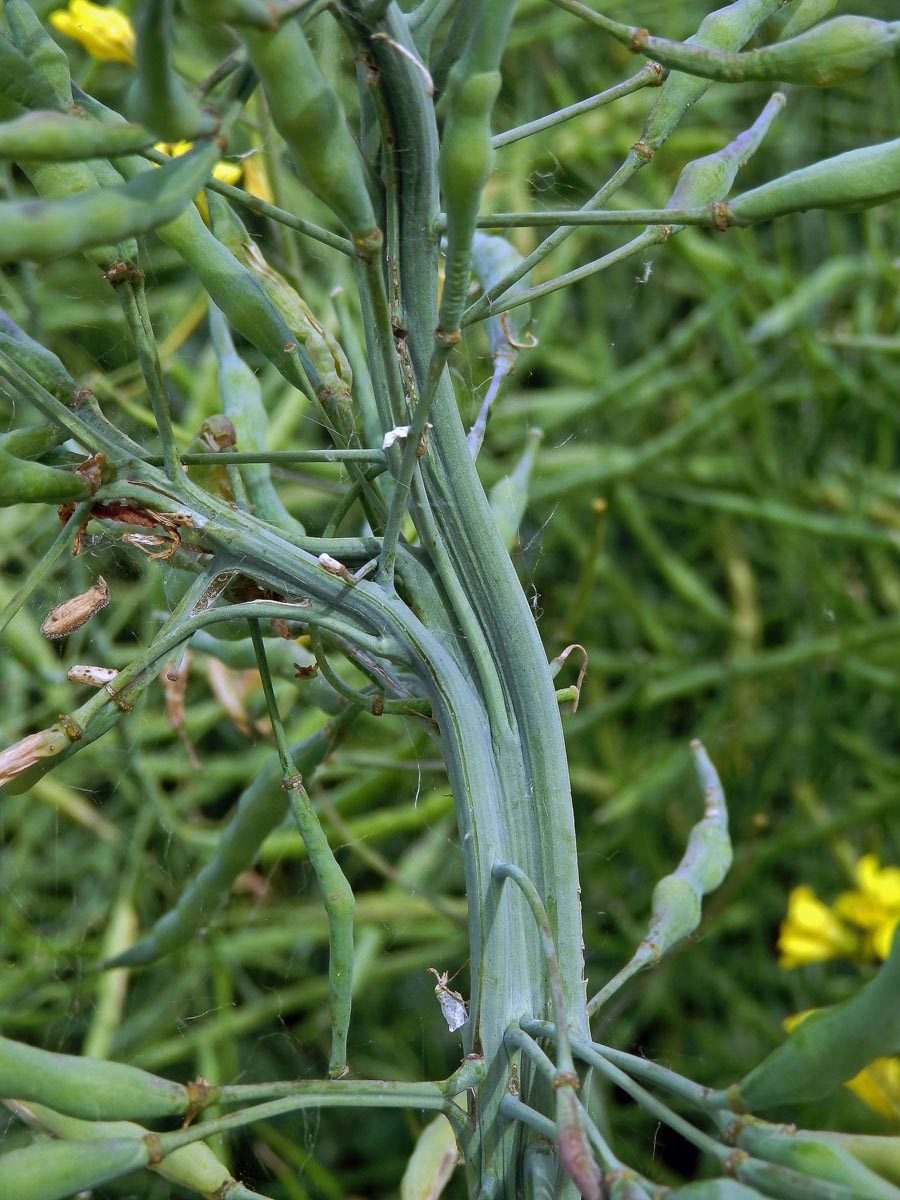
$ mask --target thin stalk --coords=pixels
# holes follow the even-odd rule
[[[409,713],[409,702],[401,700],[388,700],[381,694],[365,693],[353,688],[342,680],[330,664],[325,653],[320,633],[316,628],[310,628],[310,643],[320,671],[323,677],[337,693],[352,703],[375,715],[392,712],[397,713]]]
[[[181,462],[185,465],[233,465],[266,463],[272,465],[286,465],[302,463],[313,463],[372,462],[383,466],[386,458],[384,451],[376,449],[356,448],[331,448],[318,450],[292,451],[232,451],[188,453],[181,456]],[[150,465],[161,466],[164,458],[160,455],[147,455],[140,460]]]
[[[528,212],[504,212],[480,215],[477,220],[478,228],[502,228],[554,226],[563,231],[585,226],[592,227],[643,224],[652,225],[659,224],[663,225],[678,224],[717,227],[717,216],[710,205],[680,209],[674,208],[613,210],[585,207],[581,209],[543,210]],[[443,230],[446,218],[442,213],[438,219],[438,228]],[[504,289],[510,286],[511,281],[503,284]]]
[[[163,469],[170,479],[180,478],[181,472],[180,460],[173,427],[168,395],[152,329],[143,280],[139,277],[130,277],[119,285],[119,294],[125,316],[135,344],[142,373],[144,377],[163,452]]]
[[[662,82],[663,72],[657,64],[648,63],[631,78],[602,92],[537,119],[494,136],[493,147],[497,149],[551,128],[624,97],[647,86],[657,86]]]
[[[481,318],[494,301],[504,294],[510,287],[529,272],[569,238],[574,228],[573,224],[566,226],[563,221],[546,222],[558,226],[538,247],[494,286],[486,292],[465,311],[462,318],[462,325],[465,326]],[[632,148],[618,169],[586,203],[579,212],[588,215],[600,208],[607,200],[624,186],[646,163],[647,159]],[[481,217],[475,224],[481,228]]]
[[[524,871],[512,863],[498,863],[493,866],[492,874],[495,881],[500,882],[508,879],[516,884],[524,896],[540,933],[557,1029],[557,1076],[554,1086],[578,1086],[569,1042],[568,1023],[559,966],[553,934],[545,908],[534,884]],[[563,1080],[560,1076],[567,1076],[569,1080]]]
[[[332,1037],[329,1073],[332,1078],[340,1078],[348,1072],[346,1060],[348,1034],[352,1003],[353,933],[354,896],[350,885],[338,864],[302,784],[302,778],[296,770],[280,716],[258,620],[248,622],[283,776],[282,787],[290,793],[292,810],[322,894],[329,922],[329,991]]]
[[[210,177],[204,187],[260,215],[294,230],[349,257],[355,257],[357,251],[350,240],[324,229],[277,206],[269,203],[240,189]],[[156,162],[156,156],[148,152],[147,157]]]

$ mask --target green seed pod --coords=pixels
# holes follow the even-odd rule
[[[876,1058],[900,1053],[900,1006],[896,1001],[900,988],[900,934],[895,934],[890,953],[873,979],[861,989],[842,1003],[813,1013],[794,1029],[787,1039],[742,1080],[721,1097],[730,1107],[753,1111],[777,1105],[804,1102],[821,1098],[854,1076]]]
[[[777,92],[769,100],[756,122],[720,151],[688,163],[681,172],[671,197],[665,207],[675,209],[685,209],[722,200],[730,191],[738,172],[758,148],[776,115],[782,111],[786,101],[783,94]]]
[[[63,203],[73,198],[83,201],[99,193],[101,185],[94,170],[94,163],[73,161],[56,163],[36,160],[32,161],[21,161],[19,165],[43,201],[59,201],[58,207],[61,212]],[[120,255],[112,240],[104,240],[97,245],[93,245],[87,250],[88,258],[105,271],[119,259]],[[74,236],[78,233],[77,229],[72,231]]]
[[[91,494],[91,487],[83,476],[39,463],[17,458],[4,449],[0,449],[0,508],[23,503],[47,503],[58,504],[86,498]]]
[[[288,145],[300,180],[339,217],[357,244],[368,244],[376,231],[377,224],[368,188],[363,160],[347,125],[343,108],[335,92],[322,73],[298,22],[288,19],[273,34],[246,30],[244,36],[251,61],[263,84],[274,124]]]
[[[242,223],[225,200],[213,194],[210,198],[210,210],[214,233],[239,261],[257,277],[298,343],[304,347],[329,394],[327,398],[349,404],[352,385],[352,371],[342,348],[331,334],[316,318],[308,306],[286,279],[267,262]]]
[[[232,821],[220,840],[213,858],[197,874],[182,894],[174,908],[157,921],[147,936],[117,957],[103,964],[107,968],[147,965],[187,944],[202,927],[206,926],[219,906],[226,901],[235,878],[252,865],[258,850],[268,834],[285,819],[289,810],[289,796],[280,786],[280,765],[274,759],[242,793]],[[299,773],[309,775],[333,748],[344,727],[339,720],[329,724],[292,749],[292,758]]]
[[[491,357],[496,369],[501,365],[505,367],[504,374],[508,374],[514,366],[519,350],[536,345],[536,339],[526,332],[531,316],[530,305],[524,304],[504,313],[488,318],[485,323],[488,335]],[[485,293],[490,290],[524,260],[507,238],[475,232],[472,245],[472,273]],[[532,279],[529,271],[507,290],[505,296],[514,296],[529,290]]]
[[[214,414],[202,422],[199,432],[187,446],[186,453],[215,453],[234,449],[237,442],[235,429],[228,417],[221,414]],[[211,465],[192,465],[188,467],[188,475],[198,486],[230,502],[234,501],[234,495],[226,467]]]
[[[136,120],[144,124],[162,140],[170,142],[204,136],[213,133],[217,123],[213,114],[203,109],[175,72],[170,58],[174,39],[172,13],[172,0],[146,0],[139,8],[136,29],[137,36],[135,54],[137,76],[129,92],[128,105]]]
[[[154,140],[147,130],[137,125],[106,125],[88,118],[47,110],[28,113],[16,119],[0,124],[0,159],[59,162],[138,152],[151,146]]]
[[[195,1142],[171,1152],[158,1162],[149,1164],[149,1169],[175,1185],[197,1192],[207,1200],[226,1200],[238,1183],[205,1142]],[[31,1125],[68,1141],[90,1141],[114,1139],[142,1140],[149,1135],[149,1131],[140,1125],[125,1121],[87,1121],[61,1114],[45,1106],[33,1103],[26,1106],[12,1101],[13,1111]],[[242,1199],[257,1196],[246,1189],[242,1189]]]
[[[273,4],[264,0],[182,0],[182,8],[193,20],[207,25],[223,23],[240,27],[246,26],[255,29],[271,31],[275,29],[278,23]]]
[[[900,1137],[877,1135],[833,1133],[829,1131],[818,1131],[808,1132],[800,1130],[797,1134],[798,1138],[810,1137],[836,1144],[853,1154],[855,1158],[883,1178],[896,1185],[900,1185]]]
[[[54,41],[27,0],[4,0],[4,11],[13,43],[48,86],[58,107],[67,108],[73,105],[72,85],[68,59],[64,49]]]
[[[24,332],[6,313],[0,310],[0,350],[11,359],[55,398],[68,405],[77,403],[88,394],[77,384],[58,357]]]
[[[772,181],[737,197],[725,206],[724,218],[727,223],[742,226],[813,208],[838,208],[852,211],[872,207],[900,196],[900,139],[865,147],[823,160]]]
[[[0,1037],[0,1097],[37,1101],[69,1115],[94,1119],[147,1119],[185,1114],[191,1108],[191,1095],[188,1088],[125,1064],[83,1057],[53,1053]],[[4,1192],[0,1188],[0,1195],[14,1196],[15,1192]]]
[[[711,13],[701,22],[696,34],[687,40],[686,44],[726,51],[739,49],[751,38],[762,23],[781,9],[784,0],[736,0],[736,2]],[[687,110],[699,100],[711,84],[705,79],[674,71],[666,79],[645,123],[639,144],[649,156],[659,149],[679,123]]]
[[[14,261],[22,258],[44,262],[74,251],[108,244],[149,231],[177,216],[187,206],[212,169],[218,156],[218,148],[210,142],[173,161],[171,165],[144,174],[120,187],[101,188],[56,201],[0,202],[0,261]]]
[[[54,108],[58,102],[54,86],[7,37],[4,31],[0,31],[0,95],[26,109]]]
[[[268,417],[262,398],[259,382],[255,374],[235,351],[226,320],[213,304],[210,308],[210,327],[214,349],[218,360],[220,393],[225,413],[235,430],[238,447],[244,451],[265,451]],[[241,465],[239,469],[255,514],[263,520],[301,536],[305,533],[304,527],[285,508],[272,482],[270,468],[267,462],[253,465]]]
[[[791,0],[791,2],[767,21],[763,32],[766,43],[794,37],[804,32],[829,16],[836,6],[838,0]]]
[[[12,430],[7,434],[0,436],[0,450],[19,459],[35,459],[60,445],[70,437],[68,431],[57,425],[35,425]]]
[[[637,52],[647,55],[667,67],[717,81],[776,80],[799,85],[828,86],[858,77],[893,56],[900,45],[900,22],[887,22],[858,16],[841,16],[828,21],[784,42],[745,52],[726,52],[649,36],[639,28],[621,25],[612,35]]]
[[[120,1177],[148,1164],[151,1156],[150,1146],[141,1139],[123,1138],[99,1141],[39,1143],[0,1157],[0,1195],[18,1200],[61,1200]]]
[[[445,281],[441,301],[439,327],[449,334],[458,328],[468,289],[473,236],[481,194],[492,169],[494,154],[492,143],[491,115],[501,82],[499,70],[467,75],[463,62],[458,62],[450,73],[446,98],[446,115],[439,160],[441,191],[447,219],[446,232],[447,247]]]
[[[787,1167],[814,1179],[822,1179],[850,1188],[858,1200],[898,1200],[898,1189],[858,1161],[853,1155],[839,1146],[807,1137],[799,1138],[791,1131],[771,1126],[762,1127],[753,1123],[740,1125],[736,1138],[738,1146],[757,1158]]]
[[[528,502],[529,485],[537,448],[543,437],[542,430],[530,430],[526,450],[512,472],[499,481],[491,490],[489,498],[492,512],[506,549],[511,550],[517,541],[519,528]]]

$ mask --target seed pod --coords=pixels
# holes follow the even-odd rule
[[[110,967],[147,965],[188,943],[200,928],[207,926],[218,907],[227,900],[233,882],[238,875],[252,865],[259,848],[270,832],[285,819],[289,809],[289,795],[279,786],[280,766],[274,759],[242,793],[232,820],[220,839],[213,858],[202,868],[184,890],[175,907],[158,920],[148,934],[131,948],[102,965]],[[307,777],[333,748],[348,722],[339,718],[293,748],[292,758],[299,773]]]
[[[182,8],[195,21],[206,24],[217,24],[222,23],[240,27],[245,26],[256,29],[272,31],[277,27],[277,17],[272,3],[265,0],[182,0]]]
[[[900,1185],[900,1136],[834,1133],[830,1131],[815,1131],[808,1133],[800,1129],[796,1136],[801,1138],[810,1137],[824,1140],[838,1145],[852,1153],[854,1157],[883,1178],[896,1185]]]
[[[725,223],[741,226],[772,219],[790,213],[816,208],[838,208],[853,211],[871,207],[900,196],[900,139],[865,147],[826,159],[781,177],[737,197],[724,206]]]
[[[73,105],[72,86],[68,58],[63,48],[56,43],[38,17],[31,5],[24,0],[4,0],[4,12],[12,39],[16,47],[26,58],[31,68],[39,74],[49,89],[58,107],[67,108]]]
[[[783,1043],[726,1094],[718,1094],[729,1107],[753,1111],[776,1105],[819,1099],[850,1079],[876,1058],[900,1053],[900,1006],[896,1002],[900,989],[900,934],[895,934],[890,952],[873,979],[851,997],[839,1004],[813,1013],[797,1026]]]
[[[231,207],[222,197],[212,195],[210,208],[214,233],[240,262],[257,277],[298,343],[304,347],[331,398],[341,402],[349,402],[352,385],[352,371],[342,348],[328,330],[319,322],[305,302],[287,280],[268,263]]]
[[[87,393],[77,384],[58,357],[19,328],[6,313],[0,310],[0,351],[4,352],[20,367],[52,395],[67,405],[77,404]]]
[[[404,1172],[400,1187],[400,1200],[428,1200],[440,1196],[461,1159],[453,1129],[446,1117],[441,1114],[423,1128],[417,1140]]]
[[[611,22],[617,29],[603,25],[616,39],[667,67],[717,81],[776,80],[799,85],[828,86],[858,77],[894,55],[900,42],[900,22],[888,22],[857,16],[841,16],[828,21],[784,42],[745,52],[726,52],[649,36],[641,29]]]
[[[205,1142],[195,1142],[171,1152],[158,1162],[149,1164],[149,1169],[172,1183],[198,1193],[208,1200],[227,1200],[237,1182]],[[43,1105],[31,1102],[27,1106],[11,1101],[10,1106],[16,1114],[33,1126],[69,1141],[90,1141],[114,1139],[129,1139],[140,1140],[148,1137],[148,1130],[137,1124],[125,1121],[88,1121],[61,1114]],[[257,1194],[242,1188],[242,1200],[249,1200]]]
[[[898,1189],[862,1164],[848,1151],[839,1146],[807,1137],[799,1138],[790,1129],[741,1123],[735,1139],[739,1146],[755,1157],[790,1168],[814,1179],[826,1180],[848,1188],[862,1200],[897,1200]]]
[[[42,110],[28,113],[16,119],[0,124],[0,158],[9,160],[56,161],[76,160],[138,152],[151,146],[155,139],[146,129],[137,125],[125,124],[113,126],[65,113]]]
[[[784,0],[736,0],[736,2],[711,13],[701,22],[696,34],[687,40],[687,44],[726,51],[739,49],[751,38],[762,23],[781,9]],[[687,110],[699,100],[711,84],[706,80],[679,72],[672,72],[665,81],[644,125],[639,145],[644,147],[648,155],[658,150],[679,123]]]
[[[30,260],[44,262],[74,251],[108,244],[149,231],[175,217],[188,205],[218,159],[218,146],[208,143],[173,161],[171,165],[149,172],[119,187],[100,188],[56,201],[8,201],[0,203],[0,224],[4,230],[0,245],[0,261]]]
[[[59,504],[86,498],[92,493],[88,481],[81,475],[35,462],[19,459],[0,448],[0,508],[22,503],[42,503]]]
[[[32,459],[37,458],[60,445],[70,437],[68,431],[57,425],[44,425],[40,426],[28,426],[13,430],[0,437],[0,450],[19,459]]]
[[[14,1098],[51,1105],[56,1111],[89,1119],[148,1119],[186,1114],[191,1107],[191,1093],[187,1087],[145,1072],[129,1065],[103,1060],[53,1053],[0,1037],[0,1098]],[[16,1195],[1,1190],[0,1195]]]
[[[556,1086],[555,1112],[556,1134],[560,1163],[586,1200],[600,1200],[602,1194],[603,1176],[592,1154],[582,1122],[573,1086]]]
[[[57,95],[51,82],[43,76],[21,51],[14,46],[4,31],[0,31],[0,95],[26,109],[53,108],[57,103]]]
[[[343,108],[336,94],[322,73],[298,22],[288,19],[273,34],[246,30],[244,36],[251,61],[263,84],[274,124],[288,145],[300,180],[339,217],[358,244],[370,241],[377,227],[362,157],[347,125]]]
[[[838,0],[792,0],[783,9],[768,20],[764,30],[764,41],[769,42],[795,37],[829,16],[836,6]]]
[[[84,593],[74,597],[52,608],[41,626],[41,631],[47,638],[56,639],[67,635],[81,627],[96,613],[109,603],[109,589],[103,577],[99,575],[98,582]]]
[[[217,125],[212,112],[204,111],[176,73],[171,61],[173,39],[172,0],[146,0],[139,8],[136,27],[137,37],[135,55],[137,76],[129,92],[128,107],[138,121],[144,124],[163,141],[189,140],[212,133]]]
[[[543,431],[534,429],[529,431],[526,449],[513,471],[502,479],[491,489],[489,499],[492,512],[507,551],[512,549],[518,537],[519,528],[527,506],[530,479],[537,449],[543,437]]]
[[[218,360],[220,393],[224,409],[235,430],[238,445],[242,451],[265,451],[268,415],[263,404],[260,385],[255,374],[240,357],[235,350],[226,321],[215,305],[211,305],[209,318],[213,345]],[[277,526],[302,536],[306,530],[285,508],[272,482],[270,468],[267,463],[241,465],[239,469],[256,516]]]
[[[149,1144],[139,1138],[122,1138],[76,1142],[38,1143],[0,1157],[0,1195],[18,1200],[61,1200],[120,1177],[148,1164],[151,1156]]]

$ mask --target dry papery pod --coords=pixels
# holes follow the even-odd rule
[[[108,604],[110,596],[108,586],[102,576],[98,576],[97,583],[86,591],[52,608],[41,626],[41,632],[48,638],[57,639],[67,635],[82,627],[93,615]]]

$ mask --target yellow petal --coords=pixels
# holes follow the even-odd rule
[[[93,3],[89,0],[70,0],[67,10],[57,10],[50,14],[49,20],[52,26],[64,35],[77,41],[94,57],[102,61],[113,61],[134,65],[135,32],[127,16],[113,7],[104,7]]]
[[[780,928],[777,946],[780,957],[780,965],[785,969],[842,955],[850,956],[857,950],[857,938],[815,894],[809,887],[803,885],[793,889],[789,896],[787,915]]]
[[[900,1123],[900,1058],[880,1058],[873,1061],[856,1076],[844,1085],[854,1092],[866,1105],[889,1120]]]
[[[887,958],[896,932],[900,923],[900,916],[896,916],[883,922],[872,936],[872,944],[876,955],[883,960]]]
[[[216,164],[213,170],[213,177],[224,183],[234,186],[240,181],[242,174],[242,169],[241,164],[225,162],[224,161]]]
[[[275,203],[274,196],[266,169],[265,158],[260,152],[256,152],[244,160],[244,187],[248,193],[265,202],[271,204]]]

